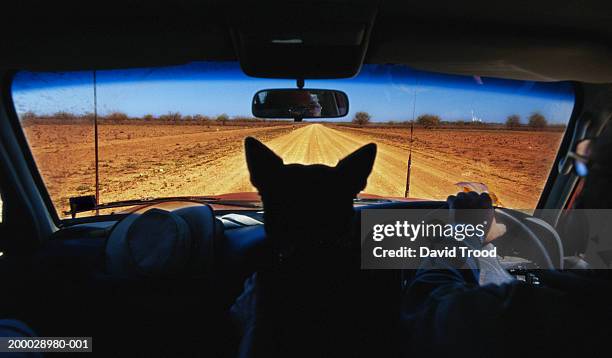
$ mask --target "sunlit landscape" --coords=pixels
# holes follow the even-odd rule
[[[360,146],[373,141],[379,147],[377,159],[365,193],[389,197],[403,197],[405,189],[408,153],[410,145],[410,127],[406,125],[358,125],[350,123],[295,123],[287,121],[192,121],[161,122],[135,119],[120,123],[107,121],[99,124],[100,203],[137,198],[219,194],[256,191],[250,184],[243,151],[243,141],[246,136],[254,136],[268,145],[289,163],[320,163],[331,165]],[[558,128],[543,130],[509,130],[502,127],[428,128],[418,126],[414,129],[410,198],[443,199],[459,190],[455,183],[469,181],[485,183],[499,198],[503,205],[516,208],[530,208],[535,206],[546,179],[563,132]],[[37,163],[56,208],[62,213],[68,210],[68,198],[95,194],[95,174],[93,122],[86,120],[47,119],[25,121],[24,129]]]

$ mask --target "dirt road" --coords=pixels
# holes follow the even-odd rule
[[[361,146],[371,142],[377,142],[378,152],[374,168],[364,192],[386,196],[403,196],[405,187],[408,151],[402,147],[385,144],[366,134],[359,134],[318,124],[312,124],[295,130],[289,133],[264,142],[283,158],[285,163],[299,163],[304,164],[321,163],[333,166],[342,158]],[[468,179],[464,176],[466,163],[456,163],[456,158],[434,158],[429,154],[414,152],[411,181],[410,197],[444,199],[458,190],[454,183]],[[250,184],[243,151],[232,157],[223,158],[220,166],[212,165],[197,173],[192,173],[194,183],[206,183],[196,188],[207,194],[216,194],[254,190]],[[504,186],[504,197],[508,197],[513,205],[519,207],[533,201],[520,193],[515,193],[515,197],[510,199],[509,190],[516,192],[510,187]],[[464,171],[456,171],[458,164]],[[450,160],[455,165],[448,165]]]

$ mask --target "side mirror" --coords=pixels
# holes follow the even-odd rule
[[[292,118],[300,122],[303,118],[335,118],[347,115],[349,106],[348,97],[344,92],[335,90],[321,89],[267,89],[256,92],[252,102],[252,113],[255,117],[264,118],[287,119]]]

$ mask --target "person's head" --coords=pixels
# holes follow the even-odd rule
[[[603,209],[612,208],[612,191],[609,184],[612,183],[612,125],[608,124],[598,138],[593,141],[588,151],[588,172],[586,176],[584,187],[579,199],[579,207],[586,209]]]

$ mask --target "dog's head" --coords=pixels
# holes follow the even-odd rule
[[[252,184],[257,188],[262,198],[266,231],[276,246],[291,251],[293,246],[319,246],[336,245],[350,233],[353,216],[353,200],[359,192],[366,187],[368,177],[372,169],[376,154],[376,144],[365,145],[338,162],[335,167],[318,164],[311,165],[291,164],[285,165],[282,159],[266,146],[254,138],[248,137],[245,141],[246,158]]]

